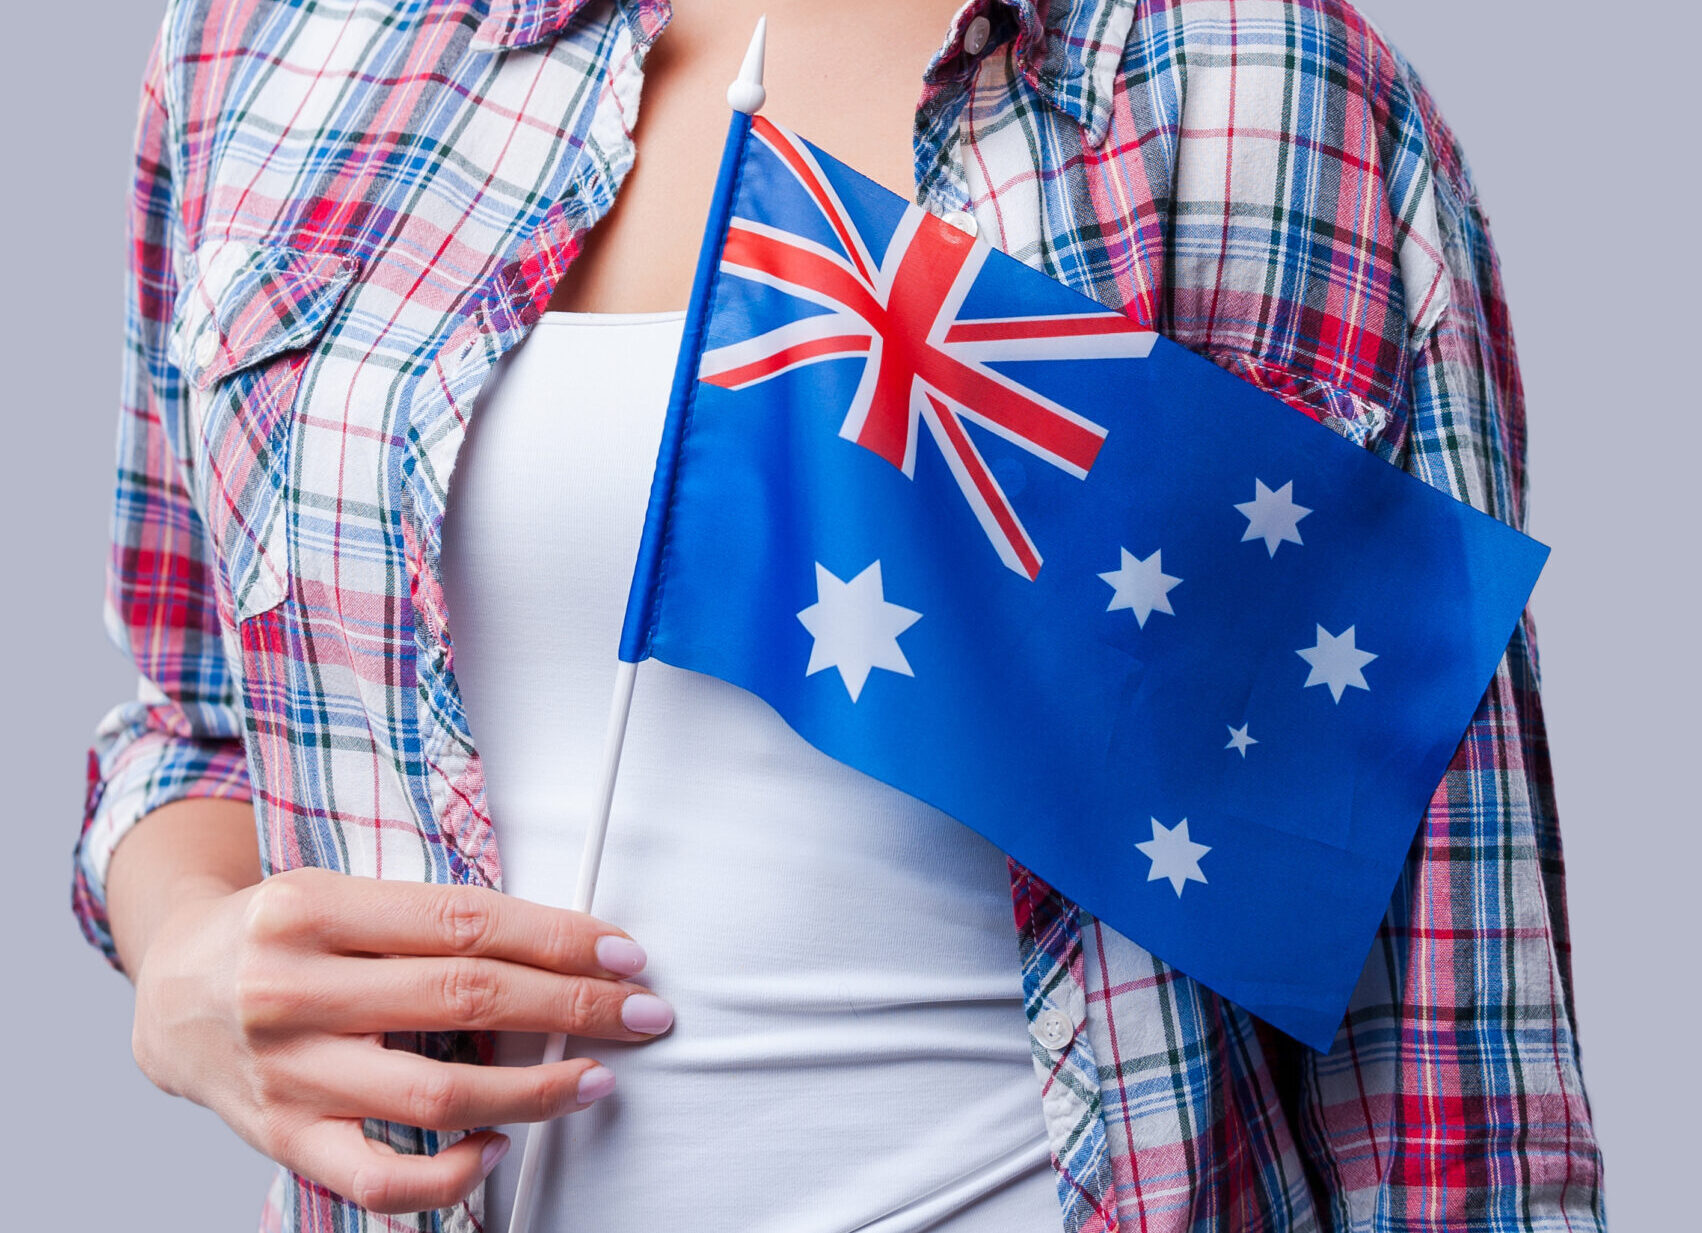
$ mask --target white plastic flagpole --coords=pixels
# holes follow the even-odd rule
[[[619,661],[611,706],[597,800],[597,811],[585,835],[572,909],[589,913],[601,862],[636,673],[637,664]],[[542,1121],[528,1129],[511,1212],[509,1233],[528,1233],[536,1191],[535,1181],[551,1123]],[[540,1061],[553,1064],[564,1060],[568,1038],[564,1032],[549,1035]]]
[[[572,909],[584,913],[590,913],[603,853],[634,686],[637,664],[619,660],[609,717],[595,813],[584,839]],[[527,1133],[509,1223],[509,1233],[529,1233],[536,1194],[536,1178],[552,1122],[535,1123]],[[758,20],[737,79],[728,87],[727,102],[732,109],[750,115],[760,109],[767,96],[762,82],[765,51],[766,15]],[[560,1062],[566,1055],[567,1035],[559,1033],[548,1036],[542,1059],[544,1063]]]

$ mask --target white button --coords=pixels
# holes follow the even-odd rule
[[[203,283],[208,295],[215,300],[221,296],[228,287],[236,272],[243,264],[247,255],[243,245],[231,242],[220,247],[210,262],[204,274]]]
[[[210,321],[197,338],[194,349],[194,358],[197,365],[204,368],[211,364],[217,353],[219,342],[217,330]]]
[[[1035,1022],[1034,1031],[1036,1038],[1047,1048],[1054,1051],[1062,1051],[1073,1039],[1075,1031],[1071,1018],[1058,1009],[1047,1009],[1039,1015]]]
[[[991,21],[983,15],[974,18],[967,27],[963,41],[963,48],[966,54],[973,56],[978,55],[986,48],[991,32]]]
[[[235,263],[228,260],[221,260],[213,263],[208,269],[202,281],[204,289],[211,299],[217,300],[228,287],[233,276]]]
[[[944,222],[972,237],[978,235],[978,224],[974,216],[966,211],[957,210],[950,212],[943,216]]]

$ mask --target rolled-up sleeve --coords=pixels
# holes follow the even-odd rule
[[[126,302],[114,516],[106,571],[105,616],[109,634],[141,674],[137,698],[115,706],[98,725],[89,755],[85,814],[74,857],[73,906],[85,935],[117,966],[106,909],[106,874],[116,844],[147,814],[172,801],[193,797],[249,798],[249,783],[233,679],[222,645],[213,581],[213,552],[186,478],[184,384],[166,346],[178,284],[172,255],[180,225],[170,168],[171,137],[160,43],[157,39],[148,61],[136,131],[134,172],[127,224]]]

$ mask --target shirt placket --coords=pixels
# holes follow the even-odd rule
[[[1055,1172],[1065,1233],[1114,1233],[1118,1226],[1117,1203],[1104,1124],[1097,1060],[1086,1027],[1087,1003],[1081,910],[1015,862],[1011,862],[1013,912],[1021,956],[1025,1011],[1035,1068],[1041,1084],[1043,1118]],[[916,202],[972,236],[996,220],[977,218],[966,179],[960,118],[982,63],[992,55],[1014,55],[1013,43],[1028,13],[991,0],[976,0],[960,10],[923,83],[915,124]]]
[[[623,116],[635,114],[642,73],[633,44],[653,38],[667,19],[666,5],[642,4],[610,16],[609,87],[598,94],[591,130],[611,174],[597,171],[598,159],[583,160],[539,225],[507,255],[487,284],[470,294],[456,324],[448,328],[411,419],[408,448],[415,456],[401,494],[401,523],[418,665],[417,699],[423,774],[418,806],[451,853],[449,873],[453,880],[501,888],[500,860],[485,793],[482,761],[467,726],[454,669],[453,640],[441,582],[443,499],[481,390],[499,359],[524,339],[543,313],[555,285],[575,255],[584,233],[612,207],[615,183],[631,165],[635,150]],[[527,5],[492,13],[491,29],[507,39],[511,52],[548,41],[580,5],[554,12],[553,23],[539,26]],[[482,1184],[463,1203],[432,1213],[435,1233],[479,1233],[486,1213]],[[474,1032],[467,1047],[488,1063],[492,1054],[489,1036]],[[434,483],[421,482],[419,459],[428,456]]]
[[[430,484],[412,474],[403,492],[403,534],[418,653],[420,725],[425,776],[418,795],[424,822],[442,836],[452,854],[452,877],[500,888],[500,861],[485,796],[482,762],[469,733],[454,671],[453,638],[441,586],[442,493],[447,489],[482,387],[500,358],[521,342],[542,315],[557,282],[574,257],[584,234],[612,207],[615,185],[631,165],[635,150],[624,117],[635,114],[642,78],[638,50],[666,24],[667,6],[643,3],[614,13],[585,15],[605,23],[608,82],[598,93],[587,137],[597,156],[581,159],[538,226],[508,253],[486,283],[469,295],[456,323],[446,334],[410,422],[410,443]],[[547,28],[523,13],[493,13],[491,23],[508,55],[549,55],[549,44],[573,12],[557,12]]]

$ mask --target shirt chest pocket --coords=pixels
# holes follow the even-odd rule
[[[220,562],[217,603],[231,625],[276,606],[288,592],[286,521],[292,412],[314,353],[357,270],[356,260],[339,254],[309,252],[284,245],[219,239],[197,248],[173,314],[170,348],[186,383],[183,453],[190,466],[195,494]]]

